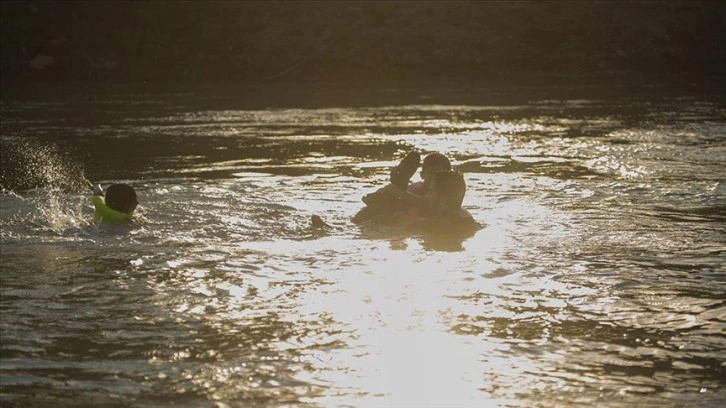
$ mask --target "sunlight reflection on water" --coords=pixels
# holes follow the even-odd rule
[[[182,405],[451,406],[713,405],[723,400],[724,267],[724,112],[711,105],[687,100],[664,105],[573,100],[536,102],[518,107],[421,105],[350,109],[208,110],[172,113],[154,112],[108,124],[76,128],[57,123],[27,121],[23,132],[45,134],[50,141],[76,140],[74,148],[94,154],[85,165],[94,182],[128,181],[136,186],[142,201],[136,223],[126,227],[93,226],[86,192],[45,188],[1,195],[2,283],[3,401],[42,406],[59,401],[86,404],[178,402]],[[361,206],[360,197],[387,182],[389,168],[412,149],[445,152],[465,175],[468,189],[464,205],[484,227],[469,237],[408,235],[388,228],[359,228],[348,221]],[[132,160],[120,160],[104,146],[121,136]],[[310,216],[319,214],[332,228],[312,229]],[[4,155],[14,147],[12,139],[3,139]]]

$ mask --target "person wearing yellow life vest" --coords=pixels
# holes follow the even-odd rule
[[[132,215],[138,204],[136,193],[132,186],[125,184],[113,184],[108,187],[104,197],[104,192],[99,183],[93,186],[94,194],[92,201],[95,208],[94,221],[96,224],[105,223],[122,223],[131,220]]]

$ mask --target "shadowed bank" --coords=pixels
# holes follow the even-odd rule
[[[509,82],[547,84],[554,80],[618,82],[624,80],[715,81],[726,64],[726,47],[722,47],[726,26],[726,5],[717,1],[622,1],[410,2],[316,2],[76,1],[50,2],[2,1],[2,80],[79,80],[128,81],[147,80],[206,81],[229,80],[248,84],[275,83],[364,84],[411,85],[426,87],[435,83],[493,85]]]

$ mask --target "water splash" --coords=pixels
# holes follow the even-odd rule
[[[60,191],[79,193],[87,191],[91,183],[85,176],[83,166],[71,158],[68,152],[64,152],[56,145],[34,139],[19,137],[1,137],[0,142],[0,156],[2,160],[2,167],[0,171],[0,189],[4,190],[19,191],[37,188],[48,188]]]
[[[34,139],[17,136],[0,138],[2,165],[0,172],[0,188],[3,192],[2,197],[3,210],[8,216],[3,218],[3,229],[13,230],[7,227],[25,224],[36,233],[44,231],[59,235],[86,225],[90,222],[83,205],[84,201],[78,194],[87,192],[91,182],[85,177],[82,165],[71,158],[69,153],[64,151],[54,144]],[[3,240],[11,238],[3,234]]]
[[[2,217],[0,221],[0,238],[2,242],[24,241],[33,237],[45,240],[49,232],[53,238],[59,236],[80,238],[78,231],[92,223],[92,210],[90,206],[90,202],[83,197],[75,194],[66,194],[57,189],[37,189],[18,194],[5,190],[0,196],[0,203],[2,207]]]

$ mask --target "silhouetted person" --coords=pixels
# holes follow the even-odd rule
[[[385,191],[388,187],[393,186],[404,191],[408,188],[409,181],[420,165],[420,154],[417,152],[409,152],[398,165],[391,170],[389,180],[391,184],[365,196],[361,200],[367,205],[357,213],[353,218],[353,222],[360,223],[379,216],[405,210],[409,205],[393,198]]]
[[[406,213],[401,215],[403,221],[409,223],[406,228],[411,228],[442,232],[449,232],[462,229],[467,230],[472,228],[478,229],[479,225],[474,220],[470,213],[461,207],[466,190],[465,182],[462,174],[453,170],[446,170],[432,173],[427,176],[427,184],[425,193],[422,197],[391,185],[385,188],[385,193],[388,197],[402,201],[415,210],[416,219],[410,220],[405,216],[414,212],[410,210]]]

